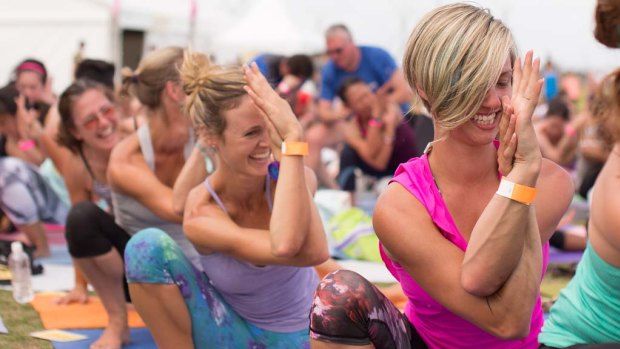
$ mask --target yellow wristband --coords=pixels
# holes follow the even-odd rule
[[[303,156],[308,155],[309,151],[308,148],[308,143],[304,142],[283,142],[281,148],[282,155]]]
[[[537,189],[523,185],[518,184],[510,181],[503,177],[501,181],[498,189],[496,194],[524,204],[529,205],[534,201],[536,195]]]

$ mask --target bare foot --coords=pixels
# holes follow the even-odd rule
[[[130,335],[128,327],[124,327],[123,329],[119,329],[113,325],[109,325],[104,331],[102,335],[96,341],[91,344],[90,349],[121,349],[124,344],[128,344],[130,341]]]

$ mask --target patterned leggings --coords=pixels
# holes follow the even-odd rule
[[[339,270],[327,275],[320,283],[316,290],[314,303],[310,315],[310,335],[312,339],[325,342],[360,346],[372,343],[377,349],[402,349],[427,348],[425,344],[408,320],[374,285],[355,272],[344,270]]]
[[[191,318],[193,342],[196,348],[240,348],[255,349],[272,348],[276,349],[295,348],[309,348],[309,339],[307,329],[290,333],[280,333],[269,331],[259,328],[243,319],[227,304],[223,300],[217,291],[210,283],[206,274],[197,270],[183,253],[179,246],[165,233],[159,229],[151,228],[139,232],[131,238],[125,249],[126,276],[129,283],[176,284],[185,301]]]

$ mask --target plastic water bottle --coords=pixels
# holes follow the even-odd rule
[[[12,280],[11,280],[13,296],[16,301],[21,304],[28,303],[34,298],[34,294],[32,286],[31,273],[31,268],[29,256],[24,252],[22,244],[19,242],[13,242],[11,245],[11,253],[9,257],[9,266],[12,276]]]

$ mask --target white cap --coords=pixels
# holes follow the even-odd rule
[[[18,241],[13,241],[11,245],[11,252],[14,253],[19,253],[23,252],[23,247],[22,243]]]

